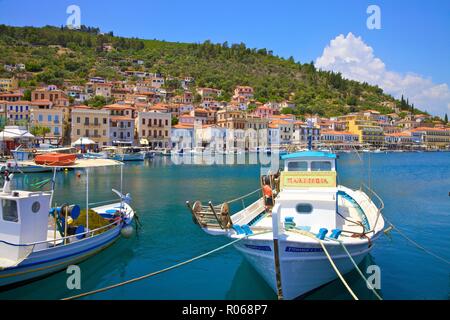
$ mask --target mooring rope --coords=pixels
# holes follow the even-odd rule
[[[225,202],[227,203],[231,203],[244,199],[261,190],[261,188],[259,188],[243,196],[227,201]]]
[[[71,300],[76,299],[98,293],[106,291],[122,286],[132,283],[164,273],[182,266],[188,264],[217,252],[226,248],[244,239],[246,239],[252,236],[256,236],[270,232],[260,232],[262,233],[257,233],[245,236],[241,238],[232,241],[226,244],[195,257],[163,269],[138,277],[125,281],[102,288],[83,293],[65,298],[61,300]]]
[[[354,299],[355,300],[359,300],[355,293],[353,291],[348,284],[338,269],[331,257],[322,240],[318,239],[317,239],[319,242],[322,248],[328,259],[334,270],[348,291],[352,296]]]
[[[450,265],[450,261],[438,255],[426,248],[419,244],[415,241],[409,237],[400,230],[388,220],[383,216],[385,221],[388,223],[389,223],[390,227],[396,231],[403,237],[412,244],[419,249],[432,256],[439,260],[440,260],[449,265]]]
[[[343,284],[354,300],[359,300],[358,298],[346,281],[337,267],[331,257],[322,240],[317,238],[315,235],[307,231],[303,230],[299,230],[291,228],[290,228],[286,230],[291,231],[313,239],[319,242],[331,265],[334,270]]]
[[[360,276],[361,276],[368,286],[368,287],[374,294],[379,300],[383,300],[381,296],[377,293],[375,288],[372,287],[372,286],[365,277],[364,275],[356,263],[351,255],[342,241],[337,239],[329,238],[330,240],[337,241],[342,247],[348,256],[351,261],[358,272]]]

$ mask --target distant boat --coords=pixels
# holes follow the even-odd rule
[[[194,221],[208,234],[225,236],[233,240],[242,239],[234,245],[275,292],[281,293],[284,299],[293,299],[336,279],[337,275],[331,266],[324,249],[329,253],[341,274],[349,273],[355,267],[340,246],[341,241],[357,264],[372,250],[373,243],[382,233],[384,222],[381,212],[382,206],[378,208],[363,190],[353,190],[337,184],[336,154],[310,151],[287,154],[281,158],[285,160],[284,169],[279,176],[270,175],[262,179],[278,192],[272,201],[264,196],[235,214],[230,213],[229,203],[203,205],[199,200],[192,204],[187,203]]]
[[[109,154],[108,158],[113,160],[122,161],[144,161],[145,157],[146,157],[146,153],[141,152],[140,148],[136,147],[108,147],[103,149],[109,153]]]
[[[4,173],[7,169],[9,173],[32,173],[51,172],[52,170],[51,168],[39,166],[32,162],[31,162],[35,157],[37,155],[49,153],[60,153],[67,154],[76,152],[74,148],[48,148],[44,149],[38,148],[25,148],[19,147],[12,151],[13,159],[6,160],[6,161],[0,164],[0,172]]]

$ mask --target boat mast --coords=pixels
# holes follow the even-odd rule
[[[311,151],[312,149],[312,131],[313,129],[312,122],[309,118],[307,121],[308,143],[308,150]]]
[[[51,189],[50,204],[50,208],[52,208],[53,197],[54,195],[55,186],[56,172],[56,167],[54,167],[53,170],[53,174],[51,182],[52,182],[51,185]]]
[[[88,231],[89,225],[89,170],[87,167],[86,172],[86,231]]]

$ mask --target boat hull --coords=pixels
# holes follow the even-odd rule
[[[111,159],[119,161],[144,161],[146,155],[139,153],[136,154],[128,154],[120,155],[120,154],[112,156]]]
[[[280,268],[283,299],[295,299],[336,279],[337,275],[322,249],[319,243],[315,244],[284,241],[279,241]],[[274,262],[274,248],[272,240],[256,240],[244,239],[235,245],[236,249],[243,254],[246,259],[277,294],[276,276]],[[326,243],[326,247],[332,257],[334,262],[341,273],[345,274],[353,270],[354,266],[349,258],[345,253],[338,243]],[[350,245],[346,246],[356,263],[359,264],[371,250],[367,243],[362,243],[357,245]]]
[[[64,246],[57,246],[43,250],[35,251],[17,266],[1,270],[0,273],[0,288],[5,289],[3,288],[41,278],[65,269],[70,265],[76,264],[86,259],[111,245],[120,235],[121,226],[117,226],[97,236],[80,240]]]

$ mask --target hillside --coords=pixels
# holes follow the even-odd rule
[[[201,44],[176,43],[162,41],[115,37],[112,33],[101,34],[99,29],[84,27],[80,30],[69,30],[65,28],[49,27],[38,28],[30,27],[11,27],[0,24],[0,65],[24,63],[28,72],[32,72],[30,78],[19,83],[23,87],[33,87],[42,84],[51,84],[62,85],[64,79],[83,84],[90,76],[99,76],[119,80],[124,79],[118,71],[133,70],[145,70],[151,72],[158,72],[171,77],[194,76],[196,86],[224,89],[222,99],[228,102],[236,85],[248,85],[255,88],[255,98],[260,102],[290,100],[297,104],[296,110],[285,110],[297,114],[316,113],[322,116],[332,116],[369,108],[387,113],[393,110],[385,105],[394,103],[406,110],[413,109],[405,101],[401,102],[386,94],[378,87],[343,79],[340,74],[316,70],[312,63],[301,63],[275,56],[268,49],[251,49],[242,44],[213,44],[208,41]],[[166,81],[167,90],[180,90],[179,81]],[[114,50],[110,52],[102,50],[105,43],[112,44]],[[0,77],[13,75],[2,70]],[[143,60],[143,65],[135,64],[136,60]]]

